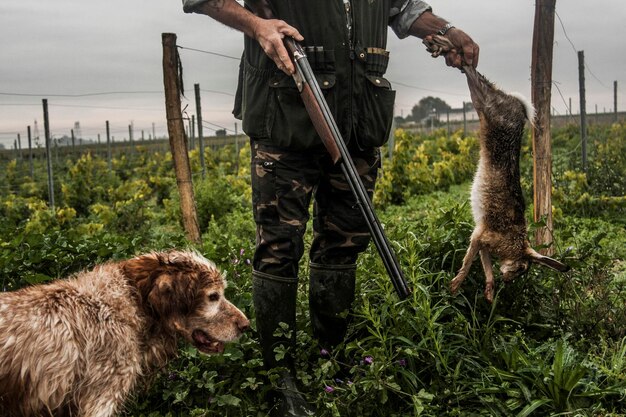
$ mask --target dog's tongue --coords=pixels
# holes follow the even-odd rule
[[[210,344],[214,341],[208,337],[208,336],[205,332],[198,330],[194,330],[192,336],[195,341],[201,344],[206,344],[206,345]]]
[[[211,339],[204,331],[200,330],[194,330],[192,334],[193,339],[197,348],[202,351],[206,353],[222,353],[224,350],[224,344],[218,341]]]

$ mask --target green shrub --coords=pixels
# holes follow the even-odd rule
[[[580,174],[578,128],[570,127],[554,132],[554,246],[558,256],[573,268],[564,275],[534,265],[528,273],[505,285],[496,274],[496,295],[493,305],[483,300],[484,275],[479,261],[475,262],[457,297],[451,295],[447,286],[462,262],[474,226],[468,201],[471,177],[476,165],[478,144],[475,138],[446,137],[442,130],[431,137],[418,137],[398,130],[394,161],[386,160],[376,195],[378,213],[413,290],[406,300],[398,300],[373,244],[358,260],[357,295],[346,341],[331,351],[321,351],[309,330],[306,259],[302,263],[300,295],[297,306],[297,328],[276,330],[297,333],[296,362],[298,380],[307,399],[317,406],[317,416],[575,416],[624,416],[626,392],[626,262],[626,233],[623,214],[624,124],[591,131],[590,163],[587,175]],[[99,262],[129,257],[139,252],[191,245],[184,238],[171,157],[142,144],[132,152],[113,160],[114,177],[101,177],[106,170],[96,156],[60,166],[56,174],[68,184],[56,211],[48,209],[45,181],[24,180],[12,162],[0,175],[22,185],[0,190],[0,285],[7,290],[68,275]],[[197,249],[218,264],[228,279],[227,296],[251,318],[253,330],[228,347],[224,355],[205,356],[182,344],[180,356],[161,371],[148,377],[153,384],[140,388],[125,412],[129,417],[215,416],[266,416],[271,410],[267,395],[278,374],[262,368],[251,291],[251,260],[255,243],[255,227],[250,207],[249,148],[244,146],[236,157],[233,147],[205,150],[207,177],[201,181],[198,151],[190,153],[203,242]],[[532,187],[532,156],[529,146],[522,151],[522,183],[528,196]],[[45,178],[42,164],[35,178]],[[81,186],[94,187],[81,195]]]
[[[393,152],[393,159],[384,159],[382,172],[376,190],[374,200],[381,205],[394,204],[401,204],[412,196],[426,194],[436,190],[446,190],[449,186],[464,182],[471,178],[476,168],[478,145],[477,139],[473,137],[461,138],[459,133],[447,138],[443,136],[437,136],[433,138],[422,138],[411,134],[400,129],[395,134],[395,148]]]

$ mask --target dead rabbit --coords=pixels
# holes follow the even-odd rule
[[[497,88],[471,66],[464,66],[462,71],[466,74],[472,101],[480,119],[480,156],[478,166],[471,189],[471,205],[475,226],[462,266],[450,284],[452,293],[456,292],[468,274],[473,261],[479,253],[486,278],[485,297],[490,303],[494,299],[494,276],[492,266],[492,255],[500,259],[500,269],[504,281],[509,281],[527,271],[532,261],[561,272],[569,271],[568,266],[556,260],[538,253],[530,245],[527,235],[527,225],[525,217],[525,205],[520,180],[520,170],[519,165],[521,146],[526,120],[533,121],[534,111],[531,104],[518,95],[508,94]],[[445,45],[445,39],[426,39],[424,43],[435,56],[446,50],[437,49],[437,43]]]

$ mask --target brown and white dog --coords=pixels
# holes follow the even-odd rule
[[[162,366],[177,353],[177,339],[183,338],[204,353],[222,353],[225,343],[236,340],[249,326],[247,317],[224,297],[225,280],[214,264],[195,252],[172,251],[146,254],[126,261],[104,264],[70,278],[56,281],[49,284],[29,287],[13,292],[0,293],[0,413],[3,417],[54,416],[110,417],[116,414],[140,377],[151,370]]]

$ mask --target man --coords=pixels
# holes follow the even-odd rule
[[[254,217],[257,225],[256,248],[253,263],[253,300],[265,367],[286,367],[278,392],[280,415],[310,415],[310,410],[296,389],[292,362],[289,356],[278,362],[274,350],[278,345],[295,346],[295,316],[299,263],[304,251],[303,238],[308,220],[310,200],[314,198],[313,240],[310,251],[309,302],[313,333],[323,347],[329,348],[343,341],[347,327],[346,313],[354,300],[356,261],[359,253],[365,250],[370,240],[367,226],[339,166],[334,165],[315,131],[293,81],[294,66],[282,41],[289,35],[302,44],[362,180],[371,197],[380,163],[379,148],[388,137],[392,122],[395,93],[383,75],[389,62],[386,47],[388,25],[401,39],[410,35],[421,38],[438,33],[447,37],[457,48],[446,55],[446,65],[459,67],[464,63],[477,66],[479,48],[468,35],[432,13],[429,5],[419,0],[248,0],[244,8],[234,0],[183,0],[185,12],[205,14],[245,34],[245,50],[241,65],[235,115],[243,120],[243,129],[251,138],[251,163]],[[286,323],[292,331],[290,338],[274,336],[280,322]]]

